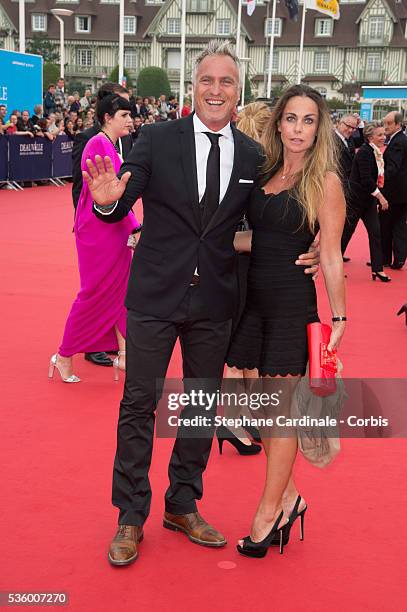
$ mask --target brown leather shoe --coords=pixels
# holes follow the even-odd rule
[[[221,547],[226,544],[226,540],[223,535],[205,521],[198,512],[185,514],[186,515],[176,515],[166,512],[164,515],[163,526],[166,528],[175,531],[180,531],[186,534],[190,541],[204,546],[213,547]]]
[[[138,544],[143,540],[143,532],[142,527],[127,525],[120,525],[111,543],[108,555],[108,559],[111,564],[117,566],[124,566],[132,563],[138,558]]]

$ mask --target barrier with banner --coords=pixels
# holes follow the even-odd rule
[[[0,136],[0,181],[22,182],[26,181],[47,180],[72,177],[72,158],[73,140],[65,135],[58,136],[55,140],[51,141],[44,137],[33,138],[26,136]]]
[[[8,175],[8,143],[6,137],[2,136],[0,139],[0,182],[7,181]]]
[[[31,181],[48,179],[52,177],[52,143],[46,138],[33,138],[25,136],[12,136],[8,138],[9,142],[9,178],[14,181]]]
[[[52,151],[53,156],[52,171],[52,178],[64,178],[72,176],[72,160],[73,140],[65,135],[57,137],[53,142]]]

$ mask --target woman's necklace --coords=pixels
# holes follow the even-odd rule
[[[116,145],[115,144],[107,133],[103,130],[100,131],[107,137],[107,138],[116,149]]]
[[[281,179],[284,180],[294,177],[296,173],[292,173],[290,174],[286,173],[281,175]]]

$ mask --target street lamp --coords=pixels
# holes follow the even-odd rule
[[[25,53],[25,0],[19,0],[19,52],[21,53]]]
[[[64,20],[60,17],[69,17],[73,14],[73,10],[63,9],[51,9],[51,12],[55,17],[58,21],[60,25],[60,77],[64,79],[64,66],[65,62],[64,53]]]
[[[242,80],[241,101],[241,107],[243,108],[245,105],[245,90],[246,82],[247,66],[249,61],[250,63],[250,58],[246,57],[242,57],[241,56],[240,61],[242,64],[243,69],[242,72]]]

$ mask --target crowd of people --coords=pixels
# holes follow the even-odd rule
[[[350,259],[344,254],[360,219],[365,224],[369,239],[370,261],[366,263],[371,267],[372,279],[387,283],[392,279],[384,272],[384,268],[399,270],[404,266],[407,256],[407,141],[402,113],[392,110],[380,121],[374,121],[363,123],[358,115],[344,115],[335,125],[335,134],[339,157],[339,168],[347,205],[347,214],[342,240],[342,250],[345,262]]]
[[[45,137],[52,141],[59,135],[64,134],[73,139],[75,135],[93,126],[97,120],[96,111],[97,95],[92,94],[91,89],[86,89],[82,98],[77,90],[70,94],[65,93],[65,81],[61,77],[56,84],[51,83],[48,88],[43,100],[43,104],[39,104],[34,107],[34,113],[30,116],[30,110],[13,109],[8,113],[5,105],[0,105],[0,134],[25,136],[30,137]],[[187,116],[191,111],[191,102],[188,97],[185,101],[181,110],[177,99],[173,94],[168,97],[164,93],[157,98],[153,96],[145,97],[133,96],[133,89],[128,89],[131,112],[131,122],[129,129],[133,140],[137,139],[142,125],[172,120]]]

